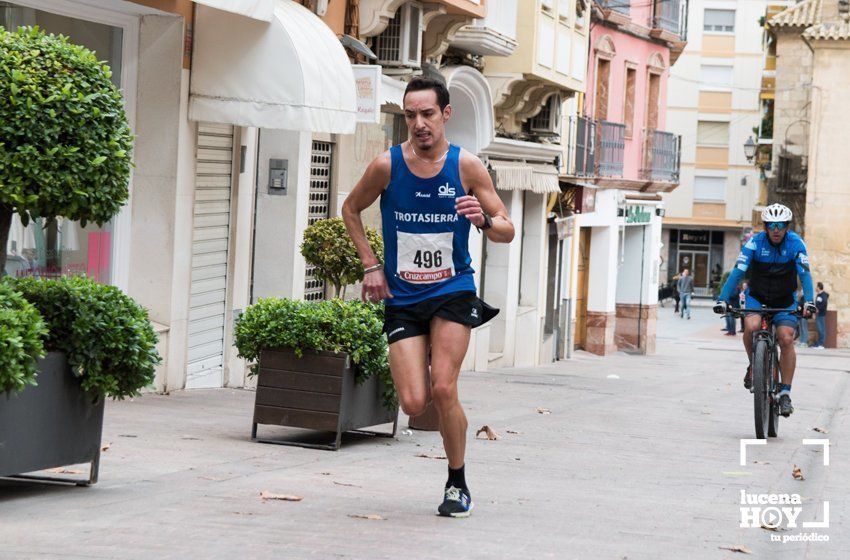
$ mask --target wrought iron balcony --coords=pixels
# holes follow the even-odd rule
[[[595,156],[596,174],[601,177],[623,177],[625,148],[625,124],[606,121],[597,121],[596,128],[597,147]]]
[[[650,26],[654,29],[669,33],[676,36],[682,41],[686,41],[687,31],[688,0],[653,0]]]
[[[678,183],[680,174],[681,137],[672,133],[646,128],[645,133],[643,165],[640,177],[645,180],[674,183]]]
[[[604,9],[613,10],[622,14],[629,15],[630,13],[630,0],[597,0],[597,3]]]

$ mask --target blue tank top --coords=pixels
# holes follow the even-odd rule
[[[466,194],[460,180],[459,162],[460,147],[451,144],[443,167],[436,176],[426,179],[418,177],[411,172],[405,163],[401,145],[391,147],[391,179],[381,198],[382,225],[384,245],[384,269],[390,291],[394,297],[384,301],[387,306],[407,306],[432,298],[452,293],[469,291],[476,292],[468,247],[470,224],[467,218],[456,214],[455,199]]]

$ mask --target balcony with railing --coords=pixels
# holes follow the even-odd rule
[[[596,4],[600,9],[604,19],[616,24],[627,24],[631,19],[631,0],[596,0]]]
[[[626,128],[624,124],[605,121],[597,121],[596,126],[596,152],[595,157],[596,175],[603,177],[622,178],[624,171]]]
[[[666,40],[675,41],[685,41],[687,37],[687,28],[688,0],[653,0],[649,26],[652,30],[652,35]]]
[[[641,178],[647,181],[670,183],[678,183],[680,172],[681,136],[672,133],[647,128],[644,132],[644,144],[643,167],[641,171]]]
[[[590,118],[578,116],[570,116],[570,127],[569,140],[571,147],[568,152],[567,161],[567,174],[577,177],[591,177],[596,174],[595,159],[596,133],[596,122]]]

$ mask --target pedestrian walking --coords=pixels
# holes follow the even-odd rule
[[[675,302],[674,313],[677,314],[680,312],[680,295],[677,287],[680,276],[678,273],[672,279],[671,285],[673,293],[673,298]]]
[[[468,422],[459,398],[457,382],[473,328],[485,323],[499,312],[477,298],[468,244],[470,224],[482,231],[490,243],[511,243],[515,229],[487,171],[479,157],[452,144],[445,138],[445,127],[452,114],[448,91],[443,82],[417,76],[408,83],[403,97],[404,115],[410,136],[407,141],[388,150],[373,161],[345,201],[341,212],[364,267],[363,298],[371,302],[384,301],[390,368],[403,411],[410,416],[420,415],[432,400],[439,417],[439,426],[448,463],[448,476],[438,514],[447,517],[468,517],[474,507],[465,477],[465,455]],[[379,199],[383,224],[384,264],[373,254],[364,230],[361,213]]]
[[[735,316],[730,312],[725,315],[726,326],[725,331],[725,336],[736,336],[736,323]],[[740,296],[741,290],[737,287],[733,292],[728,301],[730,308],[740,308]]]
[[[798,325],[799,337],[798,346],[804,348],[808,347],[809,338],[808,319],[802,316],[798,317]],[[797,303],[800,308],[805,304],[805,300],[802,289],[798,293]]]
[[[680,295],[681,301],[681,306],[680,317],[687,316],[687,320],[691,319],[691,303],[694,287],[693,277],[690,274],[689,269],[683,269],[677,284],[677,289]]]
[[[826,315],[828,306],[829,294],[824,289],[824,284],[821,282],[817,282],[817,292],[815,300],[815,304],[817,309],[816,322],[818,333],[817,341],[814,348],[824,349],[826,334]]]
[[[746,300],[748,292],[748,282],[744,281],[741,286],[739,294],[739,308],[744,309],[746,308]],[[744,332],[744,318],[743,315],[740,319],[740,328],[739,332],[742,333]]]

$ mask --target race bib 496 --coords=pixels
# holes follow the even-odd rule
[[[413,233],[397,232],[397,272],[400,279],[413,283],[433,283],[442,281],[453,277],[455,273],[453,262],[453,232],[435,233]]]

